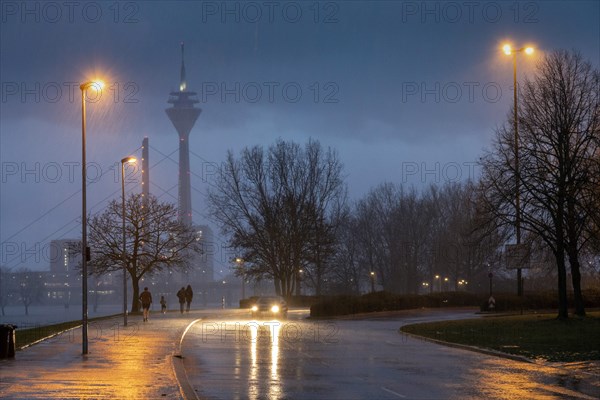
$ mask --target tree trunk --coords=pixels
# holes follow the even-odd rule
[[[274,282],[275,290],[276,294],[280,296],[282,295],[281,282],[281,281],[278,277],[274,277],[273,282]]]
[[[581,281],[580,264],[578,258],[577,251],[573,252],[572,246],[570,246],[569,255],[569,260],[571,269],[572,281],[573,288],[574,292],[575,314],[582,317],[586,315],[585,310],[583,298],[581,291]]]
[[[557,264],[558,280],[558,298],[559,296],[558,314],[557,319],[568,319],[568,307],[566,283],[567,283],[566,275],[565,258],[564,250],[563,246],[559,245],[555,255]]]
[[[135,313],[140,311],[140,307],[139,298],[140,294],[139,285],[139,277],[132,276],[131,275],[132,281],[133,295],[132,300],[131,313]]]

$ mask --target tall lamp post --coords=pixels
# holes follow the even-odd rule
[[[235,261],[237,263],[238,267],[239,270],[240,268],[242,275],[242,299],[245,299],[245,271],[243,268],[243,264],[244,260],[241,258],[236,258]]]
[[[375,291],[375,272],[373,271],[370,272],[371,284],[371,292],[374,293]]]
[[[89,81],[80,85],[82,105],[82,259],[81,263],[82,265],[82,354],[88,354],[88,292],[87,277],[88,273],[87,268],[87,221],[86,198],[86,99],[85,99],[87,90],[91,88],[100,93],[104,84],[100,81]]]
[[[121,162],[121,178],[122,200],[122,250],[123,272],[123,310],[124,326],[127,326],[127,269],[126,246],[126,238],[125,221],[126,217],[125,202],[125,163],[135,163],[137,158],[129,156],[122,159]]]
[[[516,241],[518,247],[521,243],[521,220],[520,197],[520,192],[519,185],[520,180],[519,163],[519,147],[518,124],[518,108],[517,85],[517,54],[523,52],[528,55],[532,55],[534,51],[533,47],[524,47],[517,49],[513,49],[511,45],[507,44],[503,46],[503,50],[506,55],[512,55],[513,59],[513,87],[514,113],[513,117],[514,121],[514,140],[515,168],[515,202],[516,214],[515,219]],[[518,296],[523,296],[522,277],[522,270],[519,266],[517,269],[517,288]]]

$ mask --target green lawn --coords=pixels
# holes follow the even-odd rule
[[[444,341],[487,348],[535,359],[566,362],[573,361],[600,360],[600,312],[592,312],[585,318],[571,318],[565,321],[557,320],[555,314],[531,315],[496,317],[487,317],[469,320],[426,323],[409,325],[402,327],[401,331]]]
[[[15,332],[15,346],[17,350],[50,336],[55,335],[75,327],[81,326],[81,320],[73,321],[55,324],[22,329],[17,328]],[[103,317],[90,318],[88,321],[90,323],[111,318],[114,316],[105,316]]]

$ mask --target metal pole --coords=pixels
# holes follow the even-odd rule
[[[371,292],[374,293],[375,291],[375,273],[373,272],[370,273],[371,279]]]
[[[514,142],[515,164],[515,185],[516,196],[515,200],[516,214],[515,220],[516,230],[516,244],[520,246],[521,240],[521,229],[520,225],[521,221],[520,208],[520,183],[519,160],[519,147],[518,124],[518,110],[517,87],[517,51],[513,51],[513,78],[514,116]],[[520,267],[517,270],[517,291],[519,297],[523,295],[521,280],[522,278],[522,271]]]
[[[88,326],[87,277],[87,226],[86,193],[86,116],[85,95],[87,87],[87,84],[82,84],[80,87],[82,95],[82,354],[88,354]]]
[[[124,326],[127,326],[127,270],[126,247],[126,242],[125,219],[125,187],[124,180],[125,176],[124,171],[124,163],[126,159],[121,159],[121,175],[122,197],[122,250],[123,272],[123,310]]]

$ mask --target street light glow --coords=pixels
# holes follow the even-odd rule
[[[95,79],[82,83],[79,88],[83,91],[91,88],[95,91],[100,91],[104,88],[105,84],[103,80],[99,79]]]
[[[104,81],[100,80],[95,80],[91,82],[91,88],[96,91],[100,91],[104,88],[105,84]]]
[[[530,46],[525,47],[514,50],[510,44],[506,44],[502,47],[502,51],[507,55],[513,55],[513,53],[516,53],[523,52],[528,55],[531,55],[535,52],[534,47]]]

